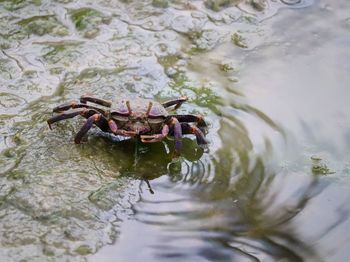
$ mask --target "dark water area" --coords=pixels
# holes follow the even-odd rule
[[[18,1],[2,0],[0,7],[0,261],[347,261],[350,247],[350,100],[350,2],[346,0],[276,0],[196,1],[46,0]],[[143,97],[161,102],[185,95],[190,99],[177,110],[177,114],[202,114],[209,124],[207,136],[209,144],[206,150],[197,145],[195,137],[188,135],[184,136],[182,156],[174,159],[174,141],[171,137],[159,143],[143,144],[132,139],[122,141],[95,128],[90,131],[82,144],[76,145],[73,138],[85,121],[80,117],[58,122],[50,131],[46,122],[55,106],[79,98],[83,93],[106,99]]]

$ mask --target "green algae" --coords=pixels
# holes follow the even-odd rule
[[[23,19],[16,23],[23,28],[28,35],[34,34],[35,35],[42,36],[48,34],[50,34],[58,36],[64,36],[68,35],[68,29],[59,22],[55,15],[46,15],[42,16],[34,16],[24,19]]]
[[[100,12],[94,9],[90,8],[81,8],[79,9],[69,10],[70,17],[75,26],[75,28],[79,31],[83,33],[84,37],[88,38],[92,38],[96,37],[100,30],[100,28],[99,28],[101,24],[107,24],[110,22],[110,18],[109,18]]]
[[[238,46],[236,47],[244,48],[248,48],[248,46],[246,42],[246,40],[243,36],[238,33],[234,33],[231,37],[231,39],[234,45]]]

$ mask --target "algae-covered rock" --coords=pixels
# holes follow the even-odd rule
[[[234,33],[231,38],[232,42],[237,46],[241,48],[248,48],[248,46],[245,39],[239,34],[238,33]]]
[[[231,5],[238,4],[239,2],[239,0],[206,0],[205,2],[205,6],[210,9],[214,11],[219,11],[225,8],[230,6]]]
[[[170,5],[169,4],[168,0],[153,0],[152,3],[153,6],[156,7],[162,8],[166,8]]]
[[[262,11],[265,10],[266,6],[266,0],[251,0],[250,3],[252,7],[258,11]]]
[[[73,10],[72,10],[68,13],[70,13],[70,17],[75,26],[77,30],[83,33],[84,37],[89,38],[94,38],[99,32],[100,31],[99,26],[102,24],[109,24],[110,22],[110,18],[109,18],[100,12],[94,9],[90,8],[81,8]]]
[[[82,245],[80,246],[74,251],[78,254],[83,256],[86,255],[93,253],[93,251],[91,247],[87,245]]]
[[[38,6],[41,4],[41,0],[1,0],[0,2],[4,7],[6,9],[10,11],[14,11],[20,9],[24,7],[32,4],[36,6]]]
[[[55,15],[45,15],[41,16],[33,16],[19,21],[17,24],[22,27],[27,35],[31,35],[32,34],[42,36],[48,34],[60,36],[64,36],[68,34],[68,29],[60,23]]]

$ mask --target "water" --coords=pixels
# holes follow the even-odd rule
[[[0,222],[1,238],[0,257],[2,261],[236,261],[345,261],[348,256],[350,234],[349,230],[350,114],[348,83],[350,64],[350,5],[347,0],[254,1],[116,1],[0,1]],[[185,137],[182,158],[173,159],[174,141],[169,139],[157,144],[143,145],[131,140],[117,142],[94,128],[83,145],[74,145],[73,138],[84,120],[79,117],[58,123],[50,132],[46,123],[54,106],[88,93],[107,99],[118,96],[140,96],[161,101],[185,95],[190,99],[176,113],[202,113],[210,124],[207,136],[210,143],[208,153],[197,146],[194,137]]]

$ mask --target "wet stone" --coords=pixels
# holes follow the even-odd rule
[[[293,223],[282,224],[288,229],[268,226],[280,225],[279,214],[292,214],[294,205],[283,202],[282,208],[267,208],[263,199],[279,199],[273,190],[284,193],[288,191],[274,185],[275,171],[270,165],[271,152],[279,149],[273,147],[272,142],[287,137],[267,114],[250,103],[250,99],[277,95],[284,90],[289,76],[297,66],[290,67],[283,75],[283,59],[274,53],[275,43],[283,44],[284,37],[278,40],[272,32],[284,24],[296,23],[297,30],[292,30],[295,40],[287,39],[291,45],[286,50],[298,53],[297,57],[304,57],[296,42],[308,35],[304,25],[312,26],[314,17],[291,21],[289,17],[300,11],[284,12],[283,17],[275,23],[271,23],[270,7],[279,8],[307,6],[308,1],[220,0],[192,1],[146,0],[99,0],[13,1],[0,1],[0,188],[0,261],[79,261],[94,260],[94,253],[101,254],[110,248],[117,259],[138,261],[127,256],[140,254],[139,245],[148,242],[141,259],[152,261],[181,256],[190,261],[216,259],[230,261],[242,255],[242,259],[271,260],[310,258],[298,238],[305,235],[293,235]],[[55,106],[78,99],[82,94],[90,94],[99,98],[113,100],[122,97],[133,99],[139,96],[162,101],[187,96],[189,100],[173,113],[203,115],[209,124],[207,135],[210,150],[199,147],[194,134],[184,134],[182,156],[175,159],[174,140],[171,136],[160,143],[139,146],[133,139],[121,139],[93,127],[83,139],[84,143],[77,145],[73,139],[86,120],[82,115],[56,123],[49,129],[46,122]],[[311,169],[309,162],[307,167],[293,178],[303,176],[306,170],[309,174],[334,170],[321,165]],[[277,93],[268,93],[273,84],[273,75],[282,77],[283,83]],[[254,139],[259,139],[270,151],[256,152]],[[242,252],[240,241],[248,241],[250,250]],[[297,189],[296,183],[287,183],[301,192],[307,183],[298,181],[304,186]],[[328,9],[327,24],[332,24],[331,14],[333,9]],[[271,243],[271,232],[277,232],[278,236]],[[336,38],[331,37],[321,45],[328,45]],[[256,79],[250,87],[245,86],[246,81]],[[306,189],[304,204],[311,198]],[[316,176],[321,179],[335,177],[338,173],[333,176]],[[283,105],[277,105],[278,111],[283,112]],[[264,83],[262,74],[270,76]],[[335,27],[325,33],[341,30]],[[289,119],[289,115],[284,115],[279,120]],[[247,71],[249,76],[241,81]],[[247,88],[253,95],[245,94]],[[340,70],[339,83],[343,77]],[[317,25],[325,22],[319,19]],[[269,63],[266,68],[262,61]],[[318,8],[310,8],[308,13]]]
[[[9,93],[0,93],[0,109],[1,107],[5,108],[10,109],[14,108],[18,106],[20,106],[26,103],[26,101],[20,97],[17,96]]]

